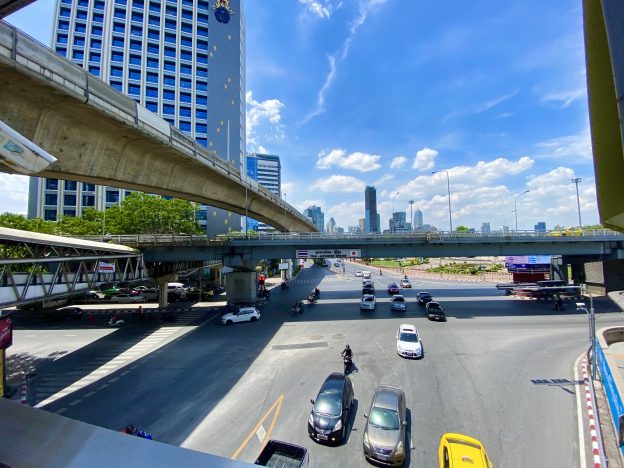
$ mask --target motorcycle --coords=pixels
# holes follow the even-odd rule
[[[303,303],[301,302],[297,302],[291,309],[291,315],[300,314],[304,313],[303,312]]]
[[[309,304],[313,304],[317,302],[317,297],[313,294],[311,294],[307,299]]]
[[[282,282],[281,285],[281,289],[284,290],[288,290],[289,288],[288,284],[286,282]]]
[[[118,326],[125,325],[125,320],[121,318],[117,317],[113,317],[109,320],[108,325],[111,326]]]
[[[125,430],[124,433],[128,435],[132,435],[150,440],[153,440],[152,436],[148,434],[144,431],[143,430],[139,430],[132,425],[128,425]]]
[[[320,297],[320,291],[317,287],[316,289],[312,291],[312,295],[317,298]]]
[[[343,356],[344,372],[345,375],[347,375],[351,370],[353,363],[352,357],[350,356]]]

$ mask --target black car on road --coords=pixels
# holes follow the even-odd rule
[[[349,377],[341,373],[331,373],[322,385],[316,398],[310,401],[313,405],[308,422],[308,432],[310,437],[319,442],[334,443],[341,443],[346,439],[348,426],[354,399],[354,392],[352,383]]]
[[[420,292],[417,294],[417,298],[419,305],[424,305],[433,300],[433,299],[430,293],[426,292]]]
[[[446,316],[444,311],[442,307],[438,302],[431,301],[426,304],[426,311],[428,320],[442,321],[446,321]]]

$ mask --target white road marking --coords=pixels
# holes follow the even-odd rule
[[[263,442],[266,436],[266,431],[263,426],[264,425],[259,425],[261,426],[257,429],[256,434],[258,438],[261,443]]]
[[[577,402],[578,430],[579,434],[580,468],[586,468],[586,459],[585,446],[584,435],[583,418],[579,385],[575,385],[575,390]],[[582,353],[577,359],[574,364],[574,378],[575,382],[579,382],[578,366],[580,361],[584,356]]]
[[[69,402],[69,406],[74,406],[82,402],[82,399],[79,399],[75,400],[70,403]]]
[[[83,396],[83,398],[87,398],[96,394],[96,392],[94,391],[92,391],[88,393]]]
[[[67,410],[67,408],[65,407],[60,409],[54,412],[57,414],[61,414]]]

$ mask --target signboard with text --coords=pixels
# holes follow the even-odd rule
[[[532,256],[508,256],[506,259],[506,264],[508,271],[513,272],[529,271],[532,272],[549,272],[551,264],[551,255],[534,255]]]
[[[114,263],[99,262],[98,267],[98,273],[115,273],[115,267]]]
[[[301,259],[330,258],[357,258],[361,257],[361,249],[309,249],[305,250],[296,250],[296,257]]]

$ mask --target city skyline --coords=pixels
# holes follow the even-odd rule
[[[526,190],[530,191],[517,202],[518,229],[531,230],[537,220],[545,220],[548,225],[577,225],[576,195],[572,178],[583,177],[579,189],[583,224],[598,224],[588,121],[581,10],[577,3],[566,0],[550,6],[534,0],[512,5],[486,1],[468,10],[458,10],[452,2],[444,1],[433,5],[405,4],[394,0],[305,1],[283,3],[272,0],[245,3],[247,22],[247,150],[285,155],[282,160],[282,189],[289,194],[287,201],[300,211],[311,205],[318,205],[341,226],[356,226],[365,209],[361,193],[366,185],[376,185],[378,211],[382,220],[390,219],[394,200],[395,211],[409,211],[408,200],[427,214],[427,223],[446,229],[448,225],[446,174],[430,172],[448,170],[453,211],[453,225],[480,226],[480,219],[488,219],[492,226],[514,225],[514,197]],[[49,36],[42,23],[51,0],[40,0],[7,19],[47,44]],[[25,211],[18,207],[23,189],[15,177],[2,175],[7,209]],[[267,28],[273,9],[280,9],[280,19]]]

